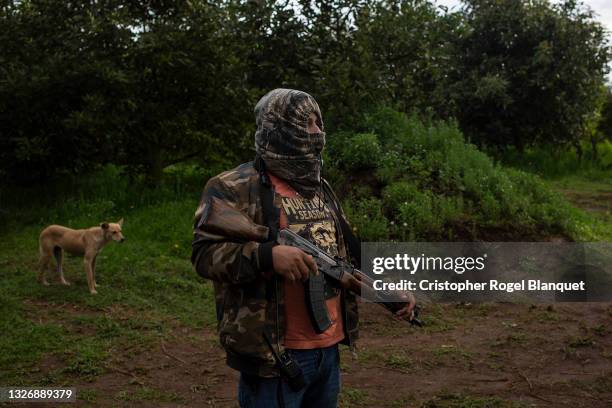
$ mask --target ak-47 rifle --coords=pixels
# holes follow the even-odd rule
[[[387,291],[374,289],[372,279],[349,263],[338,257],[331,256],[306,239],[288,229],[283,229],[278,232],[276,240],[279,244],[297,247],[314,258],[319,271],[331,278],[341,287],[359,296],[382,306],[394,314],[405,306],[405,302],[397,302],[397,295]],[[237,240],[265,242],[269,240],[269,228],[255,223],[243,213],[233,208],[218,198],[213,197],[207,205],[199,225],[206,233],[230,237]],[[324,332],[331,324],[325,303],[324,278],[321,274],[317,275],[311,274],[305,285],[307,304],[315,331],[319,333]],[[409,323],[418,326],[422,326],[422,322],[418,318],[419,309],[415,308],[413,317]]]

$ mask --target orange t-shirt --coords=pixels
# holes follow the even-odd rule
[[[307,309],[303,282],[284,280],[284,287],[285,318],[286,324],[284,347],[294,349],[308,349],[328,347],[340,342],[344,337],[340,295],[325,300],[332,325],[324,332],[319,334],[314,331],[309,313]],[[280,228],[287,228],[309,240],[333,256],[338,254],[336,236],[336,231],[333,219],[326,205],[320,202],[318,195],[310,200],[302,197],[283,180],[270,174],[270,179],[276,191],[281,197],[282,202],[280,218]]]

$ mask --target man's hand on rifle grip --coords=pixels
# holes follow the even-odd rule
[[[316,263],[311,255],[309,255],[300,249],[292,246],[282,245],[277,245],[272,248],[273,267],[275,272],[292,281],[296,281],[299,280],[304,281],[308,279],[311,272],[316,275],[318,274],[318,269]]]
[[[405,297],[406,302],[405,306],[398,310],[395,314],[399,319],[405,319],[407,316],[410,322],[414,317],[414,309],[416,305],[416,300],[414,296],[411,292],[404,292],[402,297]]]

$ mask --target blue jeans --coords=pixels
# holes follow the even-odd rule
[[[325,348],[302,350],[292,349],[288,351],[302,369],[306,385],[303,389],[297,392],[293,391],[285,380],[277,378],[264,378],[249,376],[241,374],[238,390],[238,399],[241,408],[306,408],[310,407],[319,408],[336,408],[340,389],[339,347],[335,345]]]

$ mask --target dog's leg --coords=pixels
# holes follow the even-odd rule
[[[38,281],[43,284],[43,285],[48,286],[49,284],[46,278],[45,273],[49,263],[51,256],[50,254],[41,250],[40,257],[39,266]]]
[[[64,285],[69,286],[70,284],[65,278],[63,272],[63,249],[57,246],[55,247],[54,248],[54,255],[57,265],[57,271],[60,278],[60,282]]]
[[[92,261],[92,266],[93,276],[94,286],[96,289],[99,285],[97,284],[96,277],[96,267],[97,253],[96,255]]]
[[[91,294],[97,294],[97,292],[95,288],[94,281],[92,265],[93,258],[95,258],[95,254],[92,254],[86,253],[84,259],[84,266],[87,277],[88,284],[89,290]]]

